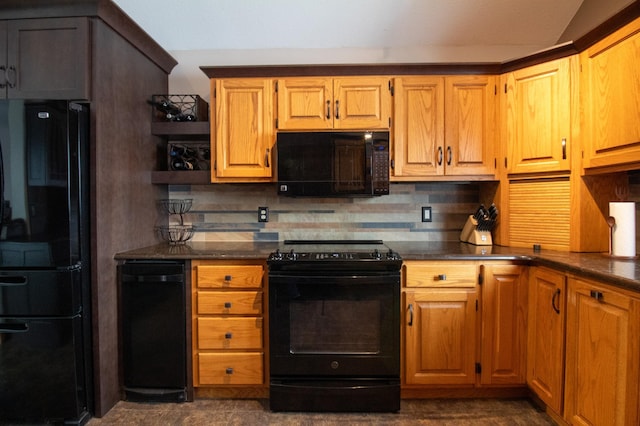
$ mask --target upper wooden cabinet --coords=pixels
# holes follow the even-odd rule
[[[212,99],[215,99],[215,114],[211,114],[212,158],[215,158],[215,165],[211,172],[211,182],[234,181],[269,181],[272,176],[272,151],[275,140],[275,134],[273,112],[274,107],[273,84],[272,79],[241,78],[232,79],[211,80]]]
[[[640,66],[640,19],[638,19],[595,44],[581,54],[580,58],[582,67],[581,86],[584,117],[583,123],[584,141],[584,167],[621,166],[620,169],[637,169],[640,161],[640,102]]]
[[[395,90],[394,111],[394,140],[393,177],[415,178],[446,175],[453,176],[483,176],[493,178],[495,171],[495,162],[494,143],[496,127],[496,78],[492,76],[422,76],[395,78],[394,83]]]
[[[25,99],[90,99],[90,45],[89,22],[88,18],[55,18],[0,21],[0,98]]]
[[[320,77],[302,78],[277,79],[277,93],[278,107],[277,124],[278,130],[315,130],[338,129],[389,129],[391,120],[391,103],[390,80],[385,77],[356,77],[326,78]]]
[[[515,71],[502,76],[502,88],[506,95],[506,104],[502,116],[505,127],[505,140],[507,151],[505,160],[507,174],[521,173],[556,172],[570,171],[571,117],[571,103],[578,100],[571,100],[572,66],[577,65],[577,57],[566,57]]]

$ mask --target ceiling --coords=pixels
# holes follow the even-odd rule
[[[272,49],[382,49],[386,51],[455,50],[462,52],[487,51],[486,61],[502,61],[529,54],[558,44],[567,30],[570,35],[582,35],[620,10],[634,0],[346,0],[112,0],[168,52],[200,50],[241,51]],[[472,57],[474,61],[484,59],[481,53]]]

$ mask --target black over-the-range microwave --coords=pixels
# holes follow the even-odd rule
[[[278,194],[292,196],[376,196],[389,194],[389,132],[361,132],[282,132],[278,134],[276,143],[278,178]]]

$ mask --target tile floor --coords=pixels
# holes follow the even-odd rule
[[[199,399],[190,403],[137,403],[126,401],[121,401],[103,417],[89,420],[88,426],[117,425],[151,425],[155,426],[188,425],[193,426],[216,425],[318,425],[322,426],[337,425],[371,426],[380,425],[442,425],[461,426],[476,425],[507,426],[516,425],[529,426],[556,425],[550,418],[526,399],[481,399],[441,400],[437,399],[417,400],[402,400],[400,413],[306,413],[270,412],[267,400]]]

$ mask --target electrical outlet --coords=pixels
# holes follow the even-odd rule
[[[258,222],[268,222],[268,215],[269,217],[268,207],[258,207]]]
[[[428,207],[422,207],[422,222],[431,222],[432,220],[432,209],[429,205]]]

